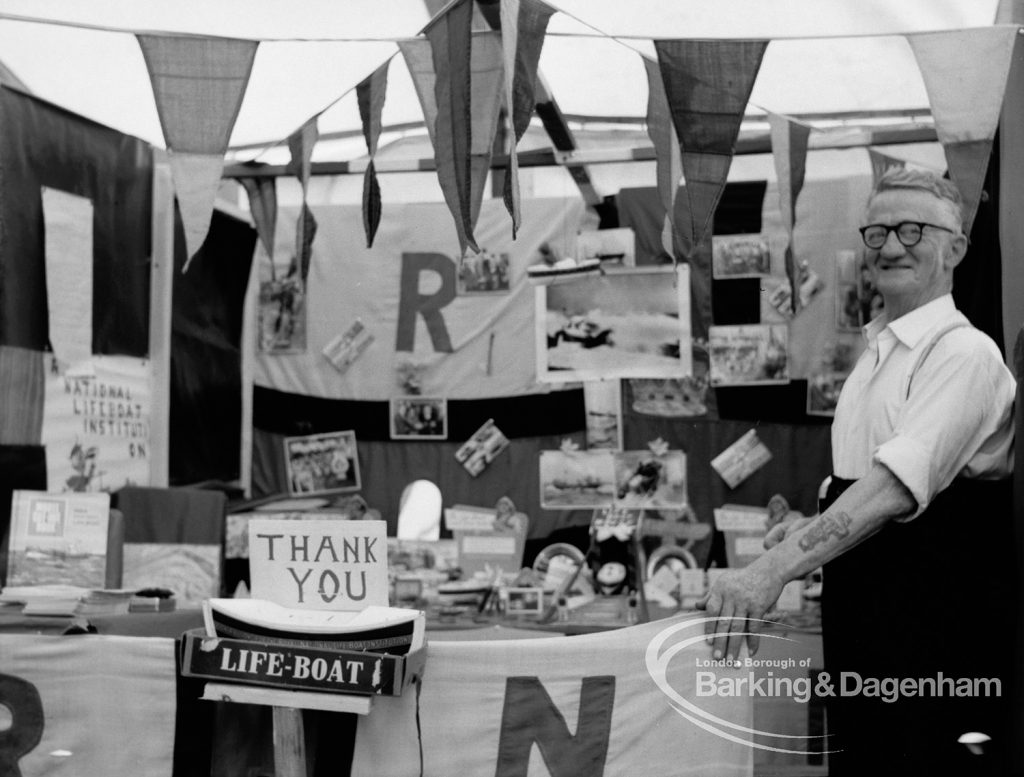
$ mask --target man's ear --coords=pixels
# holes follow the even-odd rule
[[[966,254],[968,246],[968,237],[962,233],[958,233],[950,240],[949,249],[946,254],[944,263],[948,271],[952,271],[964,258]]]

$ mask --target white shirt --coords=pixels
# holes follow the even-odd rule
[[[833,472],[839,477],[854,480],[865,476],[875,461],[884,465],[907,487],[918,503],[917,515],[958,476],[982,479],[1006,478],[1013,470],[1013,405],[1016,385],[993,340],[969,325],[947,330],[947,326],[968,321],[955,307],[951,295],[945,295],[889,323],[884,313],[863,328],[868,345],[842,389],[832,428]]]

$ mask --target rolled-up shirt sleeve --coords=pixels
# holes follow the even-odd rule
[[[1015,384],[994,345],[970,329],[949,332],[935,346],[913,377],[908,398],[898,413],[893,436],[874,451],[873,460],[887,467],[907,488],[918,502],[918,510],[908,520],[922,513],[934,497],[962,473],[980,478],[1005,476],[1009,446],[1012,442],[1012,418]]]

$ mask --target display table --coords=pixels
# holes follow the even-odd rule
[[[455,682],[451,689],[460,687],[460,671],[471,684],[475,664],[488,667],[505,661],[505,671],[524,676],[539,671],[557,707],[569,709],[580,703],[579,690],[566,697],[557,696],[558,685],[542,674],[557,671],[545,651],[556,657],[565,646],[569,663],[585,675],[605,676],[635,649],[641,654],[651,637],[678,618],[597,634],[598,626],[557,623],[539,625],[526,619],[475,618],[471,615],[441,624],[430,618],[427,643],[435,646],[429,655],[425,680],[435,690],[441,682]],[[173,775],[207,773],[229,777],[272,772],[271,708],[201,701],[203,681],[172,675],[168,691],[173,688],[173,759]],[[357,748],[355,715],[347,713],[305,712],[307,749],[312,761],[309,774],[356,775],[373,773],[357,769],[377,756],[368,737],[376,740],[383,724],[375,721],[377,701],[369,720],[357,722],[363,739]],[[116,645],[165,645],[187,630],[203,626],[200,610],[184,610],[171,613],[146,613],[91,618],[89,623],[100,635],[130,637]],[[753,728],[792,735],[823,734],[824,713],[818,704],[795,704],[792,699],[754,698],[748,723]],[[734,775],[826,775],[823,757],[758,750],[747,752],[748,768],[733,745]],[[808,675],[821,666],[820,634],[781,631],[765,634],[758,659],[779,661],[797,652],[810,658],[810,667],[793,667],[792,676]],[[641,740],[639,732],[629,733],[631,713],[662,727],[670,724],[689,736],[708,736],[673,713],[659,724],[653,713],[666,706],[645,690],[635,712],[615,713],[609,759],[616,757],[616,727],[625,726],[624,741]],[[24,635],[56,636],[75,625],[72,618],[0,614],[0,639],[25,639]],[[643,661],[628,660],[636,677],[620,676],[614,687],[616,710],[650,683]],[[427,749],[441,735],[430,730],[448,717],[424,691],[422,745]],[[417,728],[396,709],[389,712],[395,730],[411,732],[396,739],[410,744]],[[73,652],[76,639],[84,648],[97,644],[91,636],[70,636],[46,643],[64,645]],[[718,700],[719,713],[741,715],[745,700]],[[486,693],[472,692],[465,704],[491,706]],[[605,774],[629,773],[610,761]],[[498,677],[496,692],[508,693],[505,680]],[[512,648],[512,640],[529,641],[530,648]],[[579,634],[566,643],[556,638],[573,631]],[[712,748],[726,746],[712,736],[706,744]],[[414,704],[405,698],[381,704],[386,711],[396,701]],[[23,775],[48,772],[22,768]],[[538,670],[529,668],[536,654]],[[706,655],[702,648],[693,655]],[[776,677],[787,673],[776,669]]]

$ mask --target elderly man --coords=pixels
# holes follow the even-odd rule
[[[1016,590],[1013,582],[1009,477],[1012,467],[1014,381],[994,343],[955,309],[951,294],[954,269],[964,257],[969,241],[962,231],[961,198],[951,182],[927,173],[894,169],[880,179],[871,195],[861,233],[872,280],[884,299],[884,312],[864,328],[868,346],[842,390],[832,427],[833,479],[818,516],[776,525],[766,538],[767,552],[748,567],[721,575],[703,604],[708,614],[720,618],[707,627],[715,658],[736,658],[744,638],[751,653],[757,652],[760,620],[786,584],[824,564],[823,623],[825,665],[837,694],[826,700],[829,724],[830,775],[1004,774],[1009,732],[1006,728]],[[851,680],[844,697],[838,684],[842,675],[906,682],[897,700],[870,697]],[[976,757],[957,739],[970,732],[992,738],[985,754]],[[971,680],[957,696],[949,684],[922,685],[915,678]]]

